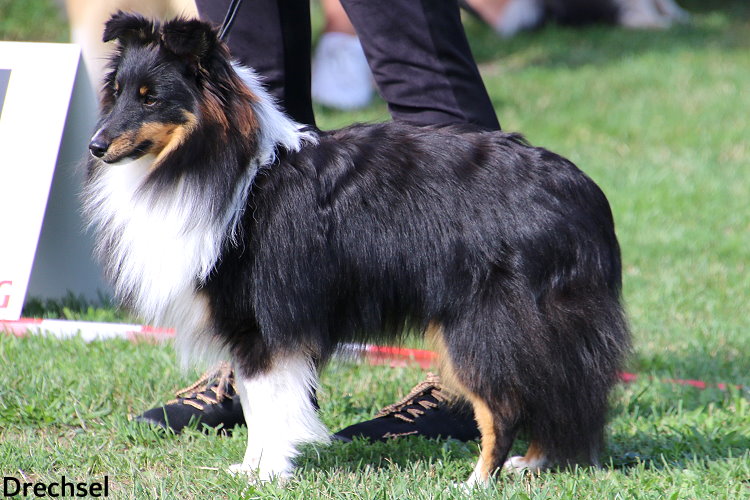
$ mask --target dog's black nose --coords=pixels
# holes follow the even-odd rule
[[[89,143],[89,149],[92,155],[98,158],[102,158],[108,150],[109,143],[100,137],[96,137]]]

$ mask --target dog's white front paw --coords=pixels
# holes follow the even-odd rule
[[[292,478],[293,466],[287,460],[283,460],[273,466],[269,462],[271,460],[252,460],[250,461],[231,465],[228,469],[229,473],[236,476],[245,476],[249,482],[256,483],[261,483],[270,482],[276,480],[283,483]]]
[[[257,474],[257,468],[243,463],[237,463],[229,466],[228,470],[229,474],[237,476],[241,475],[246,476],[251,480],[256,478]]]

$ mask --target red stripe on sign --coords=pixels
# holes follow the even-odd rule
[[[128,332],[127,338],[131,341],[138,342],[160,342],[172,339],[174,338],[176,333],[174,329],[164,328],[159,328],[147,326],[143,326],[140,331]]]
[[[27,335],[30,327],[40,325],[43,320],[39,319],[33,319],[29,320],[13,321],[0,320],[0,331],[5,331],[18,337],[22,337]]]

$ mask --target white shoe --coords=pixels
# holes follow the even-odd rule
[[[683,23],[689,21],[689,14],[681,8],[672,0],[617,0],[616,2],[620,9],[619,21],[620,25],[629,28],[642,28],[661,29],[670,27],[674,22]]]
[[[313,100],[323,105],[342,110],[350,110],[364,107],[368,105],[372,97],[373,90],[371,73],[358,38],[354,35],[334,32],[321,34],[313,57],[311,91]]]
[[[509,38],[517,34],[518,32],[534,28],[542,22],[544,14],[544,6],[540,0],[511,0],[507,2],[499,16],[495,21],[492,26],[497,34],[505,38]]]

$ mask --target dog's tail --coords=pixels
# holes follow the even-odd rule
[[[617,291],[599,294],[585,293],[575,294],[569,290],[564,292],[551,292],[540,305],[547,323],[546,350],[551,351],[532,378],[526,381],[525,406],[527,413],[526,425],[532,441],[540,445],[549,460],[562,465],[576,463],[597,465],[604,438],[604,428],[607,416],[610,391],[617,382],[619,372],[630,346],[628,327]]]

